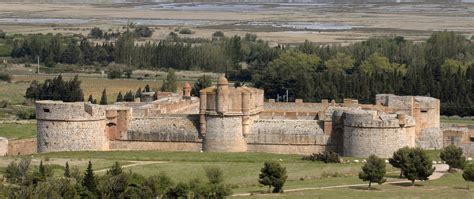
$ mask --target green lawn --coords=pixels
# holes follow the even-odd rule
[[[36,125],[35,123],[29,124],[6,123],[2,123],[4,124],[0,124],[0,137],[5,137],[9,139],[18,139],[31,138],[35,138],[36,136]]]
[[[264,161],[272,160],[278,161],[287,169],[288,179],[284,189],[315,187],[322,187],[338,185],[366,184],[358,179],[357,175],[363,163],[329,164],[318,162],[302,161],[300,155],[290,155],[259,153],[213,153],[179,152],[135,151],[110,151],[108,152],[64,152],[35,154],[31,156],[34,160],[32,164],[37,165],[41,159],[46,160],[45,164],[59,165],[55,171],[55,175],[61,175],[62,171],[61,167],[68,161],[72,168],[77,167],[83,172],[89,160],[91,160],[96,171],[110,167],[116,160],[123,165],[135,164],[133,161],[156,161],[156,163],[124,168],[125,172],[129,170],[147,176],[164,172],[176,182],[182,182],[197,178],[205,178],[203,167],[210,166],[217,166],[224,170],[225,182],[231,186],[234,193],[254,193],[250,198],[266,198],[270,197],[289,198],[470,198],[474,197],[474,191],[465,190],[466,184],[460,174],[448,174],[441,179],[424,182],[417,182],[417,186],[413,187],[402,184],[395,185],[389,184],[377,186],[371,191],[366,191],[366,186],[346,188],[339,188],[293,192],[289,192],[282,194],[275,194],[261,195],[268,189],[258,184],[257,178]],[[399,171],[387,165],[387,177],[396,178]],[[0,173],[13,158],[14,157],[0,158]],[[435,158],[439,155],[439,151],[427,151],[430,157]]]
[[[39,154],[35,154],[35,158],[52,159],[69,159],[74,160],[78,159],[82,160],[93,159],[93,163],[104,161],[110,162],[117,161],[127,162],[128,161],[160,161],[159,163],[130,167],[125,169],[147,176],[157,174],[163,172],[170,176],[176,182],[182,182],[190,180],[194,178],[204,178],[204,167],[211,166],[216,166],[221,168],[224,172],[225,180],[233,189],[234,193],[251,192],[262,192],[266,190],[266,187],[261,187],[257,181],[259,172],[264,162],[269,160],[278,161],[287,168],[288,174],[287,188],[292,188],[317,186],[336,185],[360,182],[356,177],[363,163],[331,164],[325,164],[320,162],[302,161],[300,155],[292,155],[257,153],[207,153],[185,152],[131,151],[120,152],[118,151],[111,151],[109,152],[63,152]],[[396,175],[397,171],[390,167],[387,169]]]
[[[460,173],[455,174],[447,174],[440,179],[424,182],[417,182],[414,187],[406,183],[396,184],[386,184],[379,186],[375,186],[373,190],[367,190],[367,186],[359,187],[339,188],[303,191],[299,192],[292,192],[281,194],[255,195],[246,198],[268,198],[272,197],[285,198],[358,198],[424,198],[428,199],[437,198],[443,199],[452,198],[474,198],[474,188],[467,190],[467,183],[462,178]]]
[[[441,120],[440,122],[442,123],[449,124],[453,124],[470,125],[474,125],[474,120],[472,119],[451,119],[445,118],[447,119],[439,119]]]

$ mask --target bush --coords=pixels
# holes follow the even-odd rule
[[[462,169],[464,167],[465,163],[465,157],[463,156],[463,152],[462,148],[452,145],[450,145],[441,150],[440,154],[440,158],[444,161],[449,165],[449,171],[452,171],[453,167],[454,168]]]
[[[283,191],[283,187],[286,181],[287,177],[286,168],[281,166],[278,162],[272,161],[268,161],[264,163],[264,167],[261,169],[261,173],[259,175],[259,183],[265,186],[269,186],[269,190],[273,187],[272,193],[282,193]]]
[[[12,79],[11,75],[6,73],[0,73],[0,81],[5,81],[10,83]]]
[[[194,34],[194,32],[190,29],[184,28],[186,29],[181,29],[179,32],[179,34]]]
[[[135,28],[135,35],[139,37],[151,37],[153,33],[153,32],[149,27],[145,26],[139,26]]]
[[[339,163],[340,161],[339,154],[335,152],[329,151],[325,151],[323,152],[318,154],[314,153],[310,155],[306,156],[303,156],[303,160],[317,161],[321,161],[325,163]]]
[[[107,76],[110,80],[111,79],[121,78],[122,74],[123,73],[119,70],[113,70],[111,71],[107,74]]]
[[[92,38],[94,38],[98,39],[103,37],[104,33],[100,28],[96,27],[92,28],[89,34]]]
[[[23,119],[25,120],[30,119],[34,119],[36,118],[35,109],[33,108],[15,108],[14,110],[16,115],[18,119]]]
[[[221,31],[217,31],[213,33],[212,36],[213,37],[224,37],[224,33]]]

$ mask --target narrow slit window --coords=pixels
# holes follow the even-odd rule
[[[51,110],[46,108],[42,110],[45,111],[43,112],[49,113],[50,111]]]

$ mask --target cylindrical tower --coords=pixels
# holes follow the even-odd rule
[[[106,122],[106,114],[105,109],[97,105],[82,102],[66,103],[59,101],[36,101],[37,133],[37,146],[38,152],[72,151],[76,151],[95,150],[93,151],[107,150],[107,143],[108,141],[105,134]]]
[[[375,111],[369,111],[357,110],[344,113],[344,128],[343,145],[344,156],[359,157],[367,157],[373,154],[385,159],[392,156],[394,152],[400,148],[407,146],[411,147],[415,147],[415,121],[413,117],[403,114],[388,114],[378,113]]]

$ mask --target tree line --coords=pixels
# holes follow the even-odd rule
[[[376,93],[392,93],[402,95],[415,95],[430,96],[441,99],[443,115],[474,115],[474,86],[473,82],[474,76],[474,46],[471,40],[460,34],[445,31],[435,32],[425,42],[414,42],[401,37],[378,37],[346,46],[332,45],[324,45],[308,42],[294,46],[281,46],[271,47],[265,42],[253,35],[242,38],[238,36],[226,37],[219,35],[218,39],[203,39],[198,43],[189,42],[172,39],[165,39],[158,42],[137,43],[135,34],[126,32],[120,35],[116,42],[105,42],[93,45],[87,38],[47,34],[24,35],[13,42],[12,57],[33,60],[38,54],[41,62],[52,66],[56,63],[83,64],[107,64],[112,62],[126,64],[135,68],[171,68],[179,70],[199,70],[215,72],[225,72],[230,80],[251,82],[257,87],[264,89],[267,98],[275,98],[288,92],[290,100],[298,98],[315,103],[323,99],[334,99],[341,102],[343,98],[353,98],[365,103],[373,103]],[[249,66],[242,68],[243,62]]]

